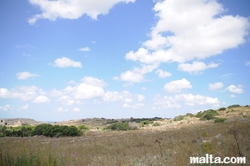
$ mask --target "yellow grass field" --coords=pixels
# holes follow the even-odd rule
[[[185,124],[186,120],[175,122],[175,127],[161,126],[157,129],[150,128],[128,131],[87,131],[83,136],[77,137],[69,137],[53,138],[41,136],[27,137],[8,137],[0,138],[0,166],[15,166],[19,165],[36,166],[158,166],[162,165],[177,166],[182,166],[189,165],[189,157],[194,156],[203,156],[206,154],[212,154],[216,157],[238,157],[242,156],[246,157],[247,165],[250,165],[250,118],[241,115],[236,118],[232,118],[223,123],[215,123],[212,121],[206,121],[203,123],[190,123]],[[230,116],[234,114],[239,116],[239,112],[228,112],[227,115]],[[227,110],[220,114],[226,114]]]

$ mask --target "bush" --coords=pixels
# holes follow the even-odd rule
[[[218,111],[223,111],[227,109],[224,107],[220,108],[219,107]]]
[[[232,105],[228,106],[228,108],[239,107],[241,106],[237,104]]]
[[[191,113],[186,113],[186,116],[193,117],[195,116]]]
[[[218,115],[217,111],[213,110],[210,109],[210,110],[205,111],[197,113],[196,116],[197,117],[201,119],[199,120],[208,120],[215,119],[215,116]]]
[[[227,118],[216,118],[214,121],[214,123],[224,123],[226,119]]]
[[[153,123],[153,126],[160,126],[161,124],[157,122]]]
[[[77,127],[81,130],[86,131],[91,129],[87,126],[83,124],[81,125],[80,125]]]
[[[128,122],[121,122],[113,124],[112,124],[109,126],[103,129],[106,130],[110,130],[119,131],[123,131],[132,130],[132,128],[129,124]]]
[[[177,116],[172,120],[176,121],[180,121],[184,119],[185,115],[180,115],[178,116]]]
[[[63,125],[63,126],[56,125],[52,126],[51,124],[40,124],[35,127],[33,134],[36,135],[42,135],[52,137],[69,136],[79,136],[83,133],[77,127],[73,126],[67,126]]]
[[[140,122],[140,127],[144,127],[144,126],[152,123],[154,122],[149,120],[145,120]]]

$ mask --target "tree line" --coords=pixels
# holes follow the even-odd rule
[[[29,126],[11,127],[7,128],[6,126],[1,126],[0,129],[0,137],[8,136],[9,137],[25,137],[38,135],[39,136],[41,135],[51,137],[71,136],[79,136],[83,134],[83,130],[74,126],[68,126],[64,125],[60,126],[58,125],[44,124],[40,124],[36,126]]]

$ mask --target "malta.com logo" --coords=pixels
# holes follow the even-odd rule
[[[219,157],[213,157],[213,155],[211,154],[206,154],[205,156],[201,157],[190,157],[190,164],[246,164],[246,157],[227,157],[223,158]]]

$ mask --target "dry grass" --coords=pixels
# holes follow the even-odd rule
[[[236,142],[233,135],[229,133],[232,130],[236,131],[240,150],[243,156],[247,157],[248,165],[250,160],[250,126],[249,119],[244,120],[235,120],[220,124],[211,123],[207,123],[196,125],[183,125],[179,124],[178,128],[170,128],[163,131],[143,130],[120,132],[87,132],[84,136],[78,137],[51,138],[43,137],[15,138],[0,138],[0,165],[17,165],[21,163],[28,163],[20,165],[45,165],[80,166],[139,166],[170,165],[174,166],[189,165],[189,157],[194,156],[203,156],[207,153],[213,153],[214,156],[226,157],[227,156],[239,156]],[[209,146],[203,146],[207,141]]]

